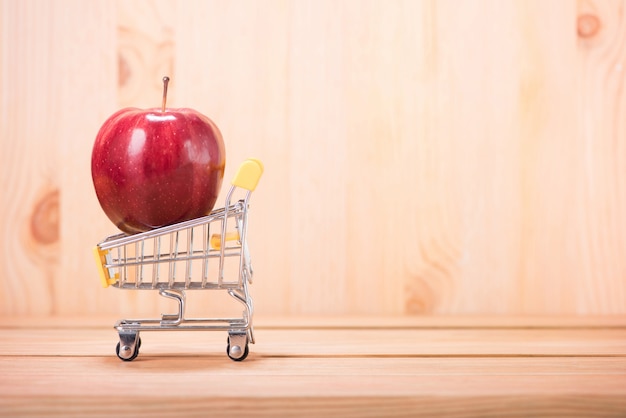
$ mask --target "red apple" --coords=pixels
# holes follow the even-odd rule
[[[221,134],[215,123],[199,112],[190,108],[170,109],[165,108],[168,78],[165,76],[162,108],[145,109],[125,108],[115,113],[104,122],[95,139],[91,164],[93,181],[97,197],[104,212],[117,227],[127,233],[132,234],[203,216],[213,209],[221,187],[225,165],[225,149]]]

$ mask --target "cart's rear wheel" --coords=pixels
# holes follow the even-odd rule
[[[124,354],[128,354],[125,352],[130,350],[130,347],[126,346],[126,350],[124,350],[124,353],[121,353],[121,342],[118,342],[116,348],[116,353],[118,357],[119,358],[124,361],[131,361],[135,359],[138,355],[139,353],[139,349],[141,346],[141,338],[138,338],[136,343],[134,352],[129,356],[124,356]]]
[[[229,335],[227,342],[226,352],[229,358],[235,361],[242,361],[248,356],[249,352],[248,341],[247,336],[244,338],[238,338],[233,335]],[[231,349],[231,339],[233,340]]]

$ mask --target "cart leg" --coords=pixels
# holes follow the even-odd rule
[[[185,295],[184,291],[180,290],[166,289],[160,289],[159,294],[164,297],[170,298],[176,300],[178,303],[178,314],[162,314],[161,325],[179,325],[183,322],[185,309]]]
[[[251,323],[250,326],[248,330],[248,342],[254,344],[255,344],[255,341],[253,327]]]
[[[249,353],[248,344],[247,332],[229,332],[227,349],[227,353],[230,358],[235,361],[241,361],[245,359]]]

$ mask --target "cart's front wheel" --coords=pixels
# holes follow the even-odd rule
[[[116,353],[119,358],[124,361],[132,361],[137,357],[139,353],[139,349],[141,345],[141,338],[137,338],[137,341],[134,348],[134,352],[130,345],[124,345],[122,348],[121,342],[118,342],[116,348]]]
[[[229,358],[235,361],[241,361],[245,359],[249,353],[248,341],[246,333],[242,335],[236,334],[231,334],[228,338],[226,351]]]

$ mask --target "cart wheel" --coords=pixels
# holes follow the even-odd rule
[[[229,358],[235,361],[243,361],[249,354],[248,340],[246,335],[244,338],[237,338],[234,336],[229,335],[227,342],[226,352]],[[231,338],[235,340],[231,350]],[[245,347],[242,349],[241,345]],[[245,342],[243,345],[241,342]]]
[[[131,361],[135,359],[138,355],[139,353],[139,349],[141,346],[141,338],[138,338],[134,352],[129,357],[125,357],[120,354],[121,348],[121,344],[122,343],[118,342],[116,348],[116,353],[118,357],[119,358],[124,361]]]

